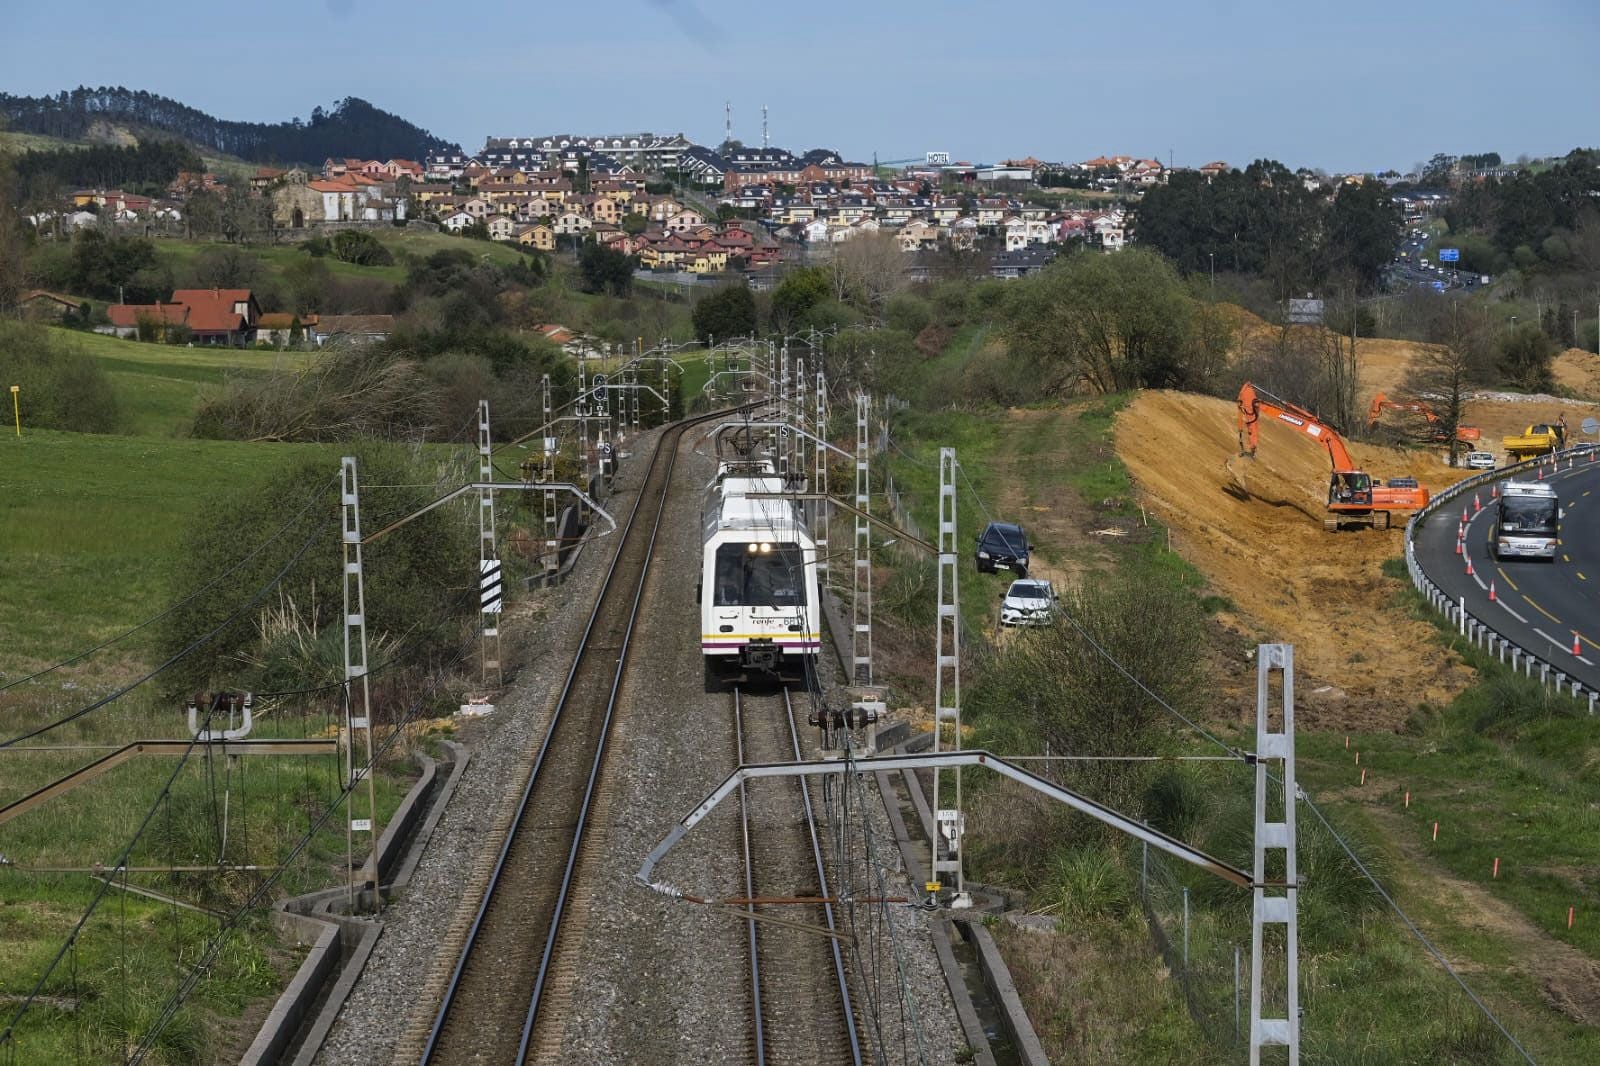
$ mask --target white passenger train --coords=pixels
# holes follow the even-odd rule
[[[783,492],[785,486],[767,459],[721,462],[703,511],[703,553],[697,593],[701,617],[701,643],[708,688],[763,675],[787,679],[801,677],[820,650],[821,626],[816,547],[802,521],[798,506],[794,501],[749,499],[749,494]]]

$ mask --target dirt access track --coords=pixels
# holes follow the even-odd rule
[[[1247,640],[1287,641],[1296,645],[1297,703],[1305,727],[1388,729],[1400,724],[1420,701],[1443,702],[1468,683],[1471,672],[1439,651],[1430,625],[1411,617],[1393,601],[1396,583],[1380,574],[1382,561],[1401,555],[1403,529],[1325,532],[1321,524],[1330,465],[1326,452],[1293,430],[1263,421],[1257,459],[1238,459],[1237,410],[1233,403],[1212,397],[1161,391],[1143,393],[1117,417],[1116,448],[1146,503],[1173,531],[1173,548],[1204,573],[1213,587],[1236,605],[1220,619]],[[1352,445],[1352,455],[1374,477],[1413,476],[1436,489],[1466,474],[1438,466],[1434,453]]]

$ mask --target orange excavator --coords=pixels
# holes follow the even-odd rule
[[[1247,383],[1242,386],[1238,397],[1240,456],[1254,458],[1257,447],[1260,420],[1264,417],[1297,431],[1324,447],[1332,464],[1327,499],[1327,515],[1323,520],[1324,529],[1333,532],[1346,525],[1364,525],[1379,529],[1390,528],[1392,513],[1409,513],[1423,508],[1429,501],[1429,491],[1410,477],[1390,479],[1386,484],[1376,484],[1371,476],[1357,467],[1341,437],[1312,413]]]
[[[1418,400],[1397,401],[1388,399],[1382,392],[1375,394],[1369,409],[1368,431],[1377,425],[1383,410],[1402,411],[1420,415],[1427,421],[1430,431],[1428,438],[1431,442],[1445,443],[1446,433],[1442,418],[1425,402]],[[1457,426],[1455,439],[1464,443],[1473,443],[1481,438],[1481,430],[1470,426]]]

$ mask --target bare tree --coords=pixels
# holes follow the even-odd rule
[[[893,233],[870,232],[858,234],[834,246],[829,268],[834,297],[842,302],[851,302],[870,315],[879,315],[888,297],[906,287],[906,257]]]
[[[1464,409],[1474,387],[1491,378],[1493,357],[1486,329],[1480,317],[1461,308],[1459,300],[1452,300],[1448,308],[1441,308],[1435,318],[1431,332],[1434,343],[1428,344],[1408,375],[1406,386],[1411,394],[1427,401],[1440,420],[1438,425],[1449,451],[1449,465],[1456,466],[1459,453],[1466,450],[1457,434],[1464,421]]]

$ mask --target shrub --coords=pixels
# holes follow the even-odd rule
[[[55,335],[42,325],[0,319],[0,398],[9,407],[8,386],[18,385],[23,422],[28,426],[77,432],[110,433],[118,427],[121,418],[116,394],[100,363],[79,350],[74,341]]]
[[[374,438],[396,440],[423,440],[437,421],[438,403],[429,382],[413,360],[398,356],[381,347],[337,347],[326,350],[305,369],[231,373],[222,385],[204,393],[193,423],[193,434],[201,438],[314,442]]]
[[[173,600],[186,593],[200,580],[234,569],[205,596],[161,621],[157,638],[159,658],[171,656],[222,623],[270,581],[304,544],[306,552],[261,604],[243,614],[165,675],[168,691],[179,692],[270,678],[279,687],[292,687],[280,659],[294,664],[293,676],[313,684],[324,680],[331,649],[319,647],[321,640],[342,640],[342,551],[337,494],[338,455],[332,452],[287,466],[260,483],[238,485],[222,493],[203,520],[190,522],[167,579]],[[423,515],[367,548],[364,561],[369,663],[388,661],[391,641],[403,648],[407,661],[424,661],[450,645],[457,634],[456,619],[468,604],[441,590],[470,582],[473,559],[470,537],[458,511],[445,507]],[[368,441],[349,448],[357,458],[364,533],[434,499],[435,471],[408,448]],[[295,604],[293,625],[262,623],[270,608]],[[264,539],[287,524],[280,538],[256,555],[244,558]],[[301,641],[286,634],[289,628],[320,635]]]
[[[361,266],[385,266],[394,264],[394,257],[387,247],[369,232],[358,230],[341,230],[332,237],[330,244],[332,255],[341,261]]]

